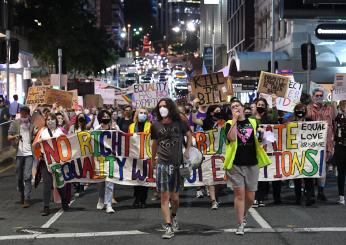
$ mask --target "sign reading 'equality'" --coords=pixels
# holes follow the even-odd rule
[[[169,97],[169,90],[167,82],[162,82],[160,83],[150,83],[134,84],[133,87],[133,96],[132,105],[136,108],[152,108],[156,107],[157,104],[160,99],[163,98]]]

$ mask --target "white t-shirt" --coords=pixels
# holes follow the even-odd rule
[[[22,136],[22,140],[19,141],[18,151],[17,152],[17,156],[31,156],[33,155],[31,146],[30,137],[30,127],[27,127],[22,124],[20,126],[20,135]]]
[[[42,132],[40,138],[42,140],[47,140],[45,139],[60,137],[58,136],[64,135],[64,134],[60,128],[56,128],[55,130],[51,131],[51,132],[53,136],[51,137],[49,133],[48,128],[45,128]]]

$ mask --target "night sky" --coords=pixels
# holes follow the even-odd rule
[[[151,0],[125,0],[124,4],[125,20],[126,26],[129,22],[133,27],[137,27],[142,26],[143,28],[147,28],[151,25],[153,25],[153,20],[151,8]]]

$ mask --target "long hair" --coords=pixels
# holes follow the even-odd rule
[[[154,110],[154,112],[158,120],[159,121],[163,120],[162,116],[160,115],[159,108],[159,104],[163,101],[167,102],[166,103],[166,106],[169,112],[168,117],[172,119],[174,121],[181,121],[181,119],[180,114],[175,102],[172,99],[168,98],[162,98],[157,104],[157,105]]]
[[[221,107],[217,105],[212,105],[208,106],[208,108],[206,114],[206,119],[212,120],[212,116],[211,113],[213,113],[216,108],[220,108],[221,110]]]
[[[86,130],[86,126],[87,122],[86,121],[86,117],[84,113],[79,113],[76,118],[75,125],[75,130],[78,130],[79,128],[79,120],[78,120],[81,115],[83,116],[85,121],[84,122],[86,123],[82,124],[81,125],[81,131],[82,131]]]
[[[52,112],[48,113],[46,118],[45,119],[45,125],[48,129],[47,120],[49,116],[51,119],[51,120],[55,120],[56,122],[56,127],[58,127],[57,117],[55,113],[50,113]]]
[[[149,114],[147,109],[143,108],[140,108],[136,110],[134,114],[133,122],[136,123],[138,123],[138,119],[139,111],[141,110],[145,110],[147,114],[148,118],[147,119],[148,122],[149,118]]]

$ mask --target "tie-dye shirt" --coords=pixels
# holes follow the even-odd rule
[[[256,151],[254,139],[254,130],[251,124],[248,119],[243,120],[245,121],[238,121],[237,124],[237,150],[234,161],[234,164],[240,166],[250,166],[257,165]],[[226,128],[226,132],[228,132],[230,128],[230,124],[227,124]],[[256,130],[255,134],[257,132],[257,128]]]

